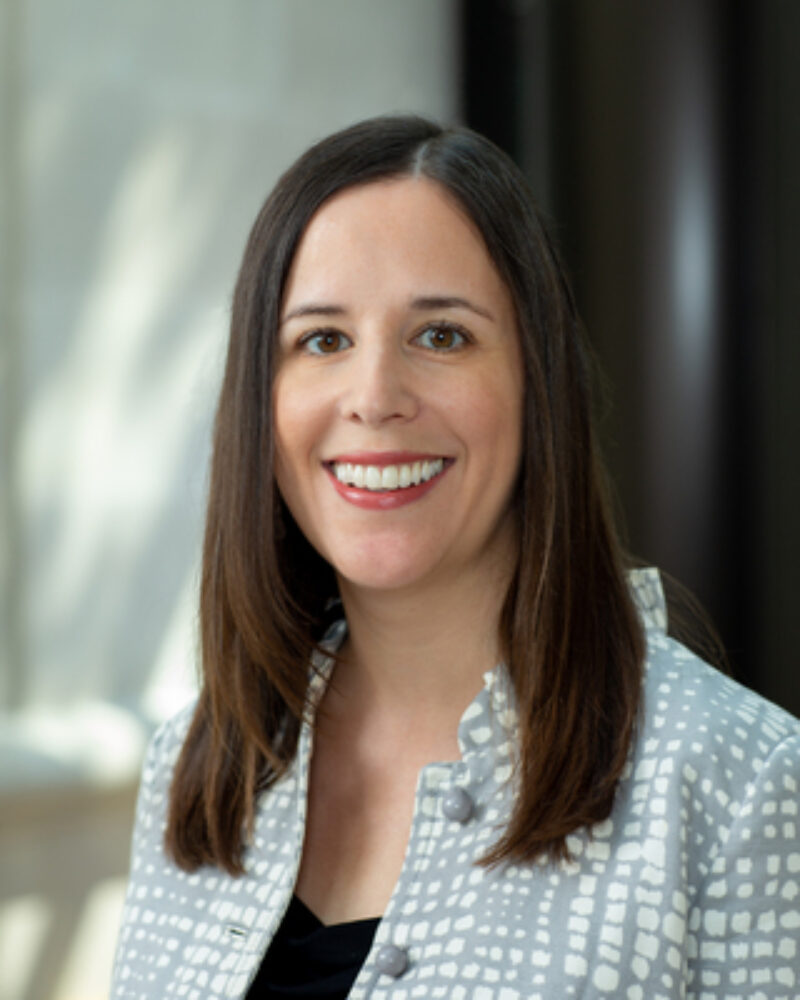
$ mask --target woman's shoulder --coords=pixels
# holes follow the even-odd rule
[[[665,634],[649,635],[639,750],[655,749],[662,758],[672,755],[675,764],[681,763],[685,777],[693,778],[713,775],[715,788],[719,789],[721,783],[729,787],[734,794],[756,778],[767,763],[775,764],[779,758],[784,759],[796,777],[800,778],[800,721],[783,709],[707,663],[678,641]]]
[[[142,772],[142,783],[151,780],[166,770],[173,770],[196,710],[196,700],[193,700],[179,711],[159,724],[152,734],[145,754]]]
[[[634,596],[642,616],[647,642],[642,714],[636,752],[638,758],[659,756],[663,770],[680,765],[686,777],[714,775],[712,783],[718,791],[720,783],[740,790],[754,780],[768,761],[784,760],[796,776],[800,776],[800,721],[783,709],[708,663],[668,633],[667,611],[657,571],[642,571],[633,586]]]

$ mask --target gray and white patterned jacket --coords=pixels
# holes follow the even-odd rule
[[[402,872],[350,997],[377,1000],[442,997],[448,1000],[529,1000],[562,997],[623,997],[628,999],[689,998],[800,998],[800,722],[718,673],[666,635],[664,602],[658,572],[642,569],[630,580],[648,635],[644,717],[609,821],[569,837],[573,861],[559,865],[513,865],[488,871],[473,864],[492,843],[510,810],[517,713],[503,667],[486,675],[485,687],[463,715],[459,730],[461,761],[427,765],[419,775],[412,828]],[[254,840],[246,854],[246,874],[236,879],[212,867],[188,875],[166,859],[162,847],[169,780],[190,717],[187,711],[161,728],[152,741],[144,768],[133,843],[132,869],[114,971],[112,1000],[179,997],[194,1000],[243,997],[291,900],[303,843],[312,727],[304,726],[293,768],[259,803]],[[318,700],[325,682],[321,679],[313,692]]]

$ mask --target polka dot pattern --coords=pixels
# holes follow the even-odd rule
[[[648,635],[644,717],[608,821],[570,835],[571,861],[558,865],[509,865],[488,871],[473,864],[497,837],[512,804],[517,719],[510,683],[502,667],[486,675],[484,689],[464,714],[459,731],[461,761],[429,765],[420,773],[411,834],[403,870],[350,997],[392,1000],[441,997],[450,1000],[547,1000],[554,997],[725,1000],[796,1000],[800,995],[800,795],[800,722],[706,665],[665,633],[666,615],[658,572],[639,569],[630,580]],[[166,860],[162,848],[169,781],[191,715],[186,712],[157,732],[145,762],[134,834],[132,868],[114,972],[112,1000],[177,997],[200,1000],[243,997],[288,906],[298,870],[304,827],[312,729],[304,726],[296,761],[285,778],[262,798],[244,875],[236,880],[213,868],[187,875]],[[405,967],[396,977],[382,970],[376,957],[389,946],[405,954]],[[472,807],[449,819],[443,804],[457,787],[466,794]],[[312,685],[314,699],[322,693],[331,664],[322,661]],[[343,625],[330,639],[341,642]]]

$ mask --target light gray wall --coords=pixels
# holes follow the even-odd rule
[[[94,926],[114,926],[122,883],[97,897],[98,879],[122,878],[136,768],[148,727],[191,695],[194,672],[194,602],[211,418],[221,369],[231,288],[249,226],[276,177],[314,138],[373,113],[411,110],[450,120],[456,116],[456,0],[140,0],[113,4],[103,0],[5,0],[0,6],[0,334],[0,887],[0,999],[103,995],[110,945],[87,950],[92,978],[74,948],[90,904]],[[64,789],[101,796],[95,812],[72,809],[64,831]],[[99,865],[95,813],[113,833]]]
[[[15,52],[16,68],[4,71],[4,125],[18,144],[4,157],[3,192],[11,239],[4,265],[3,337],[5,348],[3,436],[13,441],[13,464],[4,474],[6,537],[16,538],[19,579],[5,576],[5,606],[18,601],[21,612],[5,625],[6,699],[24,704],[92,696],[135,704],[151,678],[190,671],[194,562],[203,502],[209,424],[223,349],[230,291],[248,227],[276,175],[312,140],[350,121],[373,113],[411,109],[450,119],[454,114],[454,4],[428,0],[376,3],[369,0],[107,4],[104,0],[9,0],[7,50]]]

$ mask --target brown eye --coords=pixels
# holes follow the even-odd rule
[[[421,345],[431,350],[443,353],[456,350],[464,346],[468,341],[464,333],[452,325],[437,325],[425,328],[416,338]]]
[[[335,354],[350,345],[350,340],[337,330],[321,330],[310,334],[302,340],[302,345],[310,354]]]

